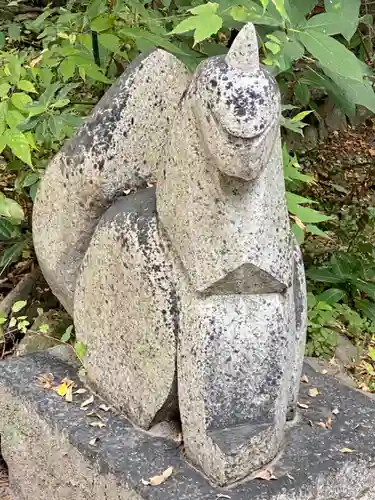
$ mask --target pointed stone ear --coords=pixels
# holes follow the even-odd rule
[[[259,68],[259,58],[257,36],[255,28],[252,23],[247,23],[241,30],[235,39],[226,57],[226,61],[228,65],[235,69],[251,73],[257,71]]]

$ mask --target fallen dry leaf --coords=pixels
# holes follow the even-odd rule
[[[51,389],[53,386],[54,377],[52,373],[47,373],[49,374],[42,374],[37,377],[39,382],[45,390],[46,389]]]
[[[355,451],[354,449],[346,448],[342,448],[340,451],[340,453],[346,454],[347,453],[354,453]]]
[[[308,377],[304,374],[303,376],[302,374],[301,381],[301,382],[306,383],[307,383],[308,385],[309,381]]]
[[[104,404],[103,404],[99,406],[99,410],[100,409],[104,411],[107,412],[111,410],[111,407],[107,406]]]
[[[54,389],[60,397],[68,397],[69,398],[72,393],[72,388],[74,387],[74,383],[71,379],[64,378],[61,383],[61,384]]]
[[[87,389],[81,388],[79,389],[78,389],[73,393],[76,394],[83,394],[87,392]]]
[[[325,375],[326,374],[329,372],[325,369],[323,369],[322,371],[321,369],[321,374]]]
[[[67,388],[67,390],[65,396],[65,400],[68,402],[72,402],[73,400],[73,392],[72,394],[73,389],[73,385],[69,385]]]
[[[369,149],[369,151],[368,151],[371,156],[375,156],[375,149]]]
[[[157,475],[152,477],[147,481],[146,481],[142,479],[142,484],[147,485],[156,486],[160,485],[166,481],[172,474],[174,469],[172,468],[174,467],[168,467],[161,475]]]
[[[326,424],[327,423],[322,422],[318,422],[316,423],[315,424],[315,425],[321,428],[326,429],[327,429]]]
[[[229,500],[232,498],[228,495],[221,494],[217,494],[216,497],[216,499],[229,499]]]
[[[340,412],[338,408],[334,408],[332,411],[333,416],[334,415],[338,415]]]
[[[94,397],[92,394],[89,398],[82,402],[80,408],[83,409],[87,407],[88,405],[93,403],[94,401]]]
[[[38,65],[41,61],[43,57],[43,55],[39,55],[38,57],[32,60],[29,64],[30,67],[33,68]]]
[[[299,403],[298,401],[297,405],[298,407],[304,409],[308,409],[309,407],[309,405],[303,403]]]
[[[85,415],[88,417],[92,417],[100,419],[100,420],[104,421],[102,417],[97,413],[95,411],[91,411]]]
[[[264,470],[258,472],[257,475],[254,476],[254,479],[260,479],[268,481],[277,479],[274,475],[272,470],[268,469],[264,469]]]
[[[94,446],[95,446],[99,439],[98,437],[95,437],[89,441],[89,445]]]
[[[104,422],[100,421],[95,421],[97,422],[91,422],[89,425],[93,427],[101,428],[106,427],[106,424]]]
[[[318,396],[320,393],[318,389],[317,388],[313,388],[311,389],[310,389],[308,393],[310,397],[314,398]]]

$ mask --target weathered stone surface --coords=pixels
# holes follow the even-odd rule
[[[308,403],[309,409],[301,411],[298,423],[289,430],[282,454],[270,468],[278,479],[272,481],[250,480],[226,489],[213,487],[199,472],[187,465],[173,441],[153,437],[134,427],[124,418],[114,412],[101,412],[98,407],[101,402],[97,397],[92,409],[99,412],[106,421],[106,428],[98,429],[89,426],[89,419],[79,406],[87,394],[77,395],[70,405],[52,391],[46,391],[35,381],[40,373],[53,373],[57,380],[66,376],[77,381],[77,387],[81,386],[75,372],[70,366],[44,354],[38,354],[0,363],[0,428],[2,452],[9,468],[11,486],[16,500],[69,500],[74,497],[80,500],[211,500],[225,494],[233,500],[373,500],[375,496],[375,437],[372,431],[375,414],[375,403],[362,394],[340,385],[332,378],[317,374],[307,365],[304,370],[310,381],[310,385],[303,384],[299,400]],[[174,473],[166,482],[156,487],[145,486],[142,482],[170,467],[174,467]],[[340,411],[333,418],[331,429],[325,430],[308,422],[327,421],[328,413],[335,408]],[[321,394],[313,400],[306,395],[310,387],[317,387]],[[345,454],[340,452],[345,446],[356,451]],[[88,444],[95,437],[99,438],[95,445]]]
[[[173,118],[182,94],[187,87],[189,76],[183,64],[173,56],[160,49],[135,61],[107,92],[76,136],[63,147],[48,168],[41,183],[34,208],[33,221],[34,245],[42,271],[52,290],[70,314],[73,314],[73,297],[77,272],[98,220],[113,200],[129,187],[144,187],[155,175],[158,164],[163,157],[163,149],[170,122]]]
[[[153,420],[171,416],[177,412],[176,349],[179,310],[175,287],[175,272],[172,259],[168,255],[168,250],[158,234],[155,208],[155,188],[150,188],[118,199],[103,217],[94,234],[84,260],[76,288],[74,307],[74,316],[77,339],[85,343],[88,348],[85,364],[88,370],[88,380],[111,400],[114,405],[125,412],[136,424],[147,428]]]
[[[180,412],[187,456],[213,480],[222,485],[239,480],[275,457],[280,450],[288,412],[295,409],[303,357],[306,327],[306,294],[302,261],[291,235],[286,207],[279,132],[280,98],[276,83],[259,64],[254,27],[248,24],[239,34],[226,57],[210,58],[199,67],[181,104],[181,109],[172,125],[165,164],[157,189],[157,204],[160,221],[183,266],[177,283],[181,303],[178,369]]]

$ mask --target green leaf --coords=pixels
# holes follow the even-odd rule
[[[365,293],[368,297],[374,300],[375,300],[375,283],[368,282],[358,279],[356,279],[353,283],[360,291]]]
[[[39,174],[32,172],[28,172],[25,177],[22,183],[22,186],[23,188],[28,187],[34,184],[38,181],[40,177]]]
[[[98,36],[98,40],[101,45],[108,50],[114,53],[119,53],[121,52],[120,45],[120,41],[119,37],[113,34],[109,33],[103,33]]]
[[[91,26],[90,26],[92,31],[99,32],[105,31],[113,27],[114,23],[114,16],[109,14],[101,14],[101,15],[97,17],[91,22]]]
[[[365,316],[373,322],[375,322],[375,304],[372,302],[368,300],[356,300],[355,303],[357,308],[361,310],[365,315]]]
[[[181,55],[186,55],[186,53],[174,44],[169,41],[168,39],[145,30],[140,28],[135,28],[127,27],[122,29],[118,32],[118,36],[131,38],[137,40],[145,40],[151,43],[156,47],[163,48],[169,52]]]
[[[336,40],[316,30],[310,30],[303,32],[302,30],[299,34],[299,38],[307,50],[325,67],[329,68],[341,76],[362,82],[364,72],[362,67],[354,54],[348,50],[345,46]]]
[[[11,39],[15,40],[20,41],[21,37],[20,39],[21,30],[20,25],[15,23],[12,23],[8,25],[8,35]]]
[[[21,114],[18,110],[12,109],[7,112],[6,118],[6,122],[10,128],[15,129],[22,123],[26,120],[25,116]]]
[[[13,313],[17,313],[23,309],[27,304],[27,301],[25,300],[21,300],[23,301],[18,301],[13,304],[12,309],[11,309]]]
[[[189,10],[194,15],[179,23],[170,34],[179,34],[194,31],[194,46],[198,43],[208,38],[213,34],[216,34],[221,28],[224,20],[216,14],[218,7],[217,3],[209,2]]]
[[[16,92],[18,93],[13,93],[11,97],[11,103],[17,108],[22,111],[24,111],[26,106],[32,103],[32,99],[31,98],[28,94],[21,92]]]
[[[18,231],[16,227],[8,220],[4,219],[0,219],[0,241],[7,241],[11,239],[12,239],[18,235]]]
[[[328,235],[325,232],[315,225],[311,224],[307,224],[306,227],[306,232],[307,232],[313,235],[322,237],[328,239],[330,239]]]
[[[18,83],[17,88],[21,90],[23,90],[27,92],[37,93],[37,92],[33,83],[29,81],[25,80],[20,80]]]
[[[6,128],[6,124],[7,124],[6,118],[8,113],[8,102],[6,101],[2,101],[4,102],[0,102],[0,136],[3,134]]]
[[[375,348],[369,345],[368,348],[368,354],[370,358],[371,358],[374,363],[375,361]],[[374,374],[375,376],[375,371]]]
[[[5,37],[3,32],[0,32],[0,49],[2,49],[4,47],[5,43]]]
[[[297,100],[302,106],[306,106],[309,104],[310,100],[310,92],[309,87],[300,81],[298,81],[295,86],[294,90],[294,94]]]
[[[11,88],[11,86],[7,83],[3,83],[1,84],[0,85],[0,98],[2,98],[6,97],[8,93]]]
[[[305,236],[304,230],[298,225],[298,224],[294,223],[292,225],[292,231],[294,234],[298,244],[300,245],[304,242]]]
[[[61,63],[59,67],[59,70],[64,80],[65,81],[69,80],[74,74],[76,65],[72,60],[70,57],[66,57]]]
[[[13,262],[17,261],[21,255],[27,243],[26,239],[25,241],[18,242],[6,248],[2,254],[0,260],[0,273]]]
[[[333,219],[332,216],[328,216],[310,208],[301,206],[299,205],[295,205],[291,203],[288,208],[291,213],[296,216],[304,223],[317,223]]]
[[[24,213],[21,206],[14,200],[10,198],[7,198],[4,194],[0,193],[0,215],[9,219],[16,224],[20,224],[24,217]]]
[[[345,78],[333,73],[329,68],[323,68],[329,77],[333,79],[336,85],[342,90],[346,97],[346,99],[354,104],[361,105],[365,107],[371,111],[375,113],[375,94],[371,82],[367,80],[360,82],[353,80],[349,78]]]
[[[98,66],[91,60],[85,58],[81,56],[72,56],[71,59],[79,68],[79,69],[83,69],[86,75],[96,81],[107,83],[111,82],[102,72]]]
[[[309,278],[315,281],[321,282],[328,283],[336,284],[345,282],[346,281],[336,275],[327,267],[312,267],[307,270],[306,274]]]
[[[76,342],[74,346],[75,351],[79,359],[80,357],[81,361],[85,356],[87,352],[87,345],[81,342]]]
[[[342,280],[348,280],[356,278],[358,269],[358,261],[352,256],[348,254],[341,253],[337,253],[332,256],[330,260],[332,267],[332,272]]]
[[[325,0],[325,6],[326,12],[335,15],[337,19],[340,24],[340,33],[349,41],[352,37],[356,30],[358,25],[359,19],[361,0]],[[319,18],[321,14],[318,16]]]
[[[332,13],[321,13],[323,14],[316,15],[310,18],[307,22],[303,27],[305,29],[313,29],[321,32],[327,35],[335,35],[341,32],[341,23],[337,15]]]
[[[7,129],[4,134],[7,144],[15,155],[31,167],[32,167],[31,154],[30,150],[30,146],[27,139],[23,133],[15,129]]]
[[[64,343],[68,342],[71,339],[72,335],[73,325],[70,325],[66,330],[64,334],[62,336],[60,340]]]
[[[307,204],[319,203],[316,201],[314,201],[310,199],[296,194],[291,192],[287,192],[286,195],[288,203],[295,204],[302,204],[309,203]]]
[[[331,305],[338,303],[346,297],[346,294],[343,290],[335,288],[331,288],[327,290],[326,290],[317,297],[317,301],[321,301]]]
[[[4,72],[9,76],[12,82],[12,83],[17,84],[20,78],[21,70],[21,65],[20,61],[18,57],[12,54],[7,53],[5,59],[7,63],[4,68]]]
[[[284,19],[289,19],[288,15],[285,9],[284,0],[271,0],[274,5],[276,8],[276,9],[282,17]]]

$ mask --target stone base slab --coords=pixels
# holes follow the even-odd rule
[[[271,467],[276,480],[250,479],[227,489],[215,487],[198,471],[186,462],[176,442],[155,437],[133,426],[127,419],[113,411],[106,412],[98,408],[103,402],[97,396],[86,412],[80,408],[81,403],[90,396],[90,392],[74,395],[72,404],[67,402],[53,391],[44,389],[38,381],[38,375],[52,373],[56,382],[66,377],[76,381],[76,388],[82,387],[76,368],[45,352],[0,362],[0,422],[1,450],[9,468],[10,482],[15,500],[141,500],[215,500],[219,498],[234,500],[375,500],[375,436],[373,429],[375,418],[375,403],[360,392],[339,384],[334,378],[317,373],[306,363],[303,371],[310,381],[302,384],[299,403],[309,407],[299,409],[298,422],[288,430],[285,446]],[[172,476],[159,486],[148,486],[143,483],[151,477],[160,474],[170,466],[174,468]],[[100,420],[86,414],[95,410],[107,425],[102,428],[92,427],[89,423]],[[310,389],[318,389],[320,394],[313,398],[308,395]],[[315,425],[319,422],[327,424],[328,429]]]

